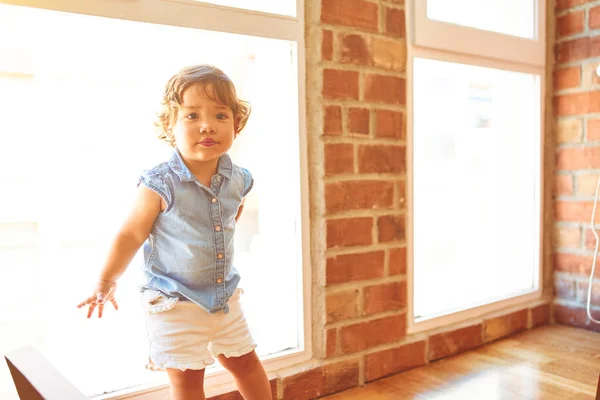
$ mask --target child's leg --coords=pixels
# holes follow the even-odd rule
[[[271,388],[265,371],[259,359],[254,351],[239,357],[232,357],[228,358],[221,354],[218,358],[221,365],[232,373],[235,379],[239,391],[245,400],[263,400],[272,399]]]
[[[182,371],[178,369],[171,369],[166,369],[169,378],[171,391],[171,400],[205,400],[204,385],[203,387],[205,369],[199,370],[189,370]]]

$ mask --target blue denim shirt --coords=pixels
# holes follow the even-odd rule
[[[163,198],[167,206],[158,216],[148,237],[143,246],[145,282],[142,286],[142,291],[149,289],[157,290],[174,299],[189,300],[197,304],[211,314],[223,310],[228,313],[227,302],[234,292],[240,279],[239,272],[233,267],[235,219],[243,199],[253,186],[253,178],[247,170],[234,165],[227,154],[220,157],[216,174],[212,178],[210,188],[201,184],[185,165],[177,149],[170,160],[142,173],[140,182]]]

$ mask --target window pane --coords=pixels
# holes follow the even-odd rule
[[[0,38],[12,38],[0,44],[0,176],[6,196],[0,196],[0,270],[15,286],[0,292],[0,354],[29,343],[39,348],[71,381],[89,396],[164,380],[165,374],[146,371],[148,348],[138,297],[140,258],[136,258],[119,284],[120,310],[116,313],[108,307],[107,318],[89,320],[74,306],[88,295],[106,256],[107,248],[131,205],[141,171],[169,158],[172,149],[157,139],[152,124],[166,80],[181,67],[198,63],[217,64],[235,81],[240,97],[252,103],[253,111],[248,124],[230,152],[234,162],[252,171],[256,184],[248,197],[236,234],[236,265],[241,272],[247,318],[261,356],[301,348],[302,316],[300,226],[300,207],[297,85],[295,60],[296,44],[291,42],[84,16],[0,5]],[[0,398],[17,398],[5,363],[0,363]],[[277,315],[277,329],[273,329],[273,315]]]
[[[417,320],[450,313],[536,290],[538,286],[540,154],[540,76],[419,58],[414,59],[414,288],[414,315]]]
[[[427,15],[429,19],[437,20],[479,29],[491,31],[531,39],[536,39],[536,10],[536,0],[458,0],[454,1],[442,0],[427,0]]]
[[[296,0],[252,0],[248,1],[244,0],[195,0],[197,1],[230,7],[263,12],[267,13],[285,15],[295,17],[296,15]]]

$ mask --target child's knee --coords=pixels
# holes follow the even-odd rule
[[[252,372],[257,368],[261,367],[260,361],[254,351],[239,357],[232,357],[228,358],[223,355],[219,355],[219,361],[221,365],[233,374],[241,376],[250,374]]]
[[[203,391],[203,387],[204,375],[205,370],[189,370],[182,371],[178,369],[167,369],[170,385],[172,389],[193,392],[199,391]]]

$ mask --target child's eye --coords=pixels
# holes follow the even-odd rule
[[[198,114],[196,113],[191,113],[187,115],[186,114],[186,119],[196,119],[198,118]]]
[[[228,115],[223,113],[219,113],[218,115],[217,113],[217,119],[220,120],[226,120],[228,117]]]

